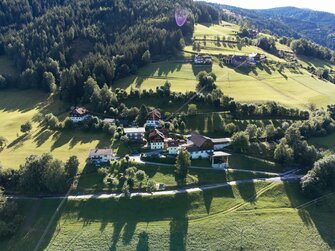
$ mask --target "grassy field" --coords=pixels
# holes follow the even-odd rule
[[[329,149],[330,150],[334,152],[335,152],[335,135],[334,133],[324,137],[318,137],[312,138],[308,140],[309,143],[314,145],[319,148]]]
[[[279,73],[276,69],[269,65],[265,65],[254,70],[242,69],[237,70],[226,67],[221,67],[215,62],[211,68],[205,67],[194,67],[190,64],[185,64],[170,62],[161,62],[151,64],[139,70],[138,75],[123,79],[116,82],[115,87],[121,87],[130,90],[130,88],[151,89],[155,90],[156,87],[164,84],[167,79],[172,83],[171,90],[179,92],[184,92],[188,90],[195,90],[197,81],[195,76],[202,70],[213,71],[217,76],[216,84],[225,94],[233,97],[237,100],[243,102],[253,102],[257,103],[269,101],[276,101],[284,105],[291,107],[305,108],[311,103],[316,105],[322,107],[335,102],[335,85],[312,77],[308,72],[302,69],[296,72],[285,69],[284,73]]]
[[[39,127],[37,123],[33,123],[33,129],[29,135],[25,136],[20,131],[20,126],[27,121],[33,121],[34,116],[40,112],[44,113],[51,112],[58,115],[62,120],[67,114],[67,110],[70,106],[54,100],[52,98],[48,98],[46,94],[34,90],[26,91],[10,90],[12,91],[0,91],[0,135],[8,139],[8,146],[0,153],[0,161],[6,167],[15,168],[19,168],[19,165],[24,163],[26,157],[33,154],[40,155],[44,153],[51,152],[55,157],[65,161],[72,155],[77,155],[81,163],[81,167],[84,166],[89,150],[98,146],[105,147],[111,144],[110,139],[103,134],[84,133],[79,131],[66,131],[61,133],[43,129]]]
[[[316,204],[303,204],[307,202],[300,194],[298,183],[275,184],[263,182],[255,184],[247,184],[211,191],[157,198],[134,198],[130,200],[107,200],[67,201],[43,242],[42,248],[49,250],[223,250],[261,250],[330,250],[335,248],[335,218],[333,217],[335,197],[333,196]],[[21,201],[26,219],[20,232],[9,241],[0,243],[0,250],[32,250],[42,234],[47,222],[55,209],[58,201],[38,201]]]
[[[156,87],[164,84],[166,80],[170,81],[172,85],[171,89],[178,92],[195,91],[197,82],[196,77],[199,72],[204,70],[209,72],[212,71],[217,75],[217,85],[226,94],[233,97],[237,100],[243,102],[257,102],[276,101],[284,105],[291,107],[305,108],[312,103],[323,108],[328,104],[335,102],[335,86],[328,82],[313,78],[310,73],[302,69],[297,71],[286,69],[281,74],[273,65],[263,65],[253,70],[249,69],[234,69],[227,67],[220,67],[216,59],[214,63],[212,67],[195,67],[190,64],[185,64],[174,61],[168,61],[153,63],[140,69],[137,75],[132,76],[119,80],[115,83],[115,87],[119,87],[130,90],[130,88],[151,89],[155,90]],[[265,53],[269,58],[279,62],[283,60],[270,54],[255,46],[239,46],[232,44],[222,44],[219,46],[213,42],[207,41],[206,48],[201,51],[201,53],[209,53],[213,55],[224,54],[249,54],[255,52]],[[205,34],[208,40],[220,35],[221,36],[233,35],[239,30],[238,26],[227,23],[219,25],[196,24],[194,37],[201,40]],[[301,63],[305,66],[309,65],[331,67],[335,67],[327,62],[316,59],[304,58],[300,58]],[[184,51],[194,53],[191,46],[187,46]],[[287,50],[291,49],[287,47],[280,44],[280,49]]]

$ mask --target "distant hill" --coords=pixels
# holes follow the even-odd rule
[[[305,37],[321,45],[326,46],[332,49],[335,49],[335,15],[330,13],[292,7],[286,7],[261,10],[250,10],[224,5],[220,5],[221,8],[230,10],[248,20],[248,22],[260,29],[267,29],[278,35],[292,37],[296,38]]]

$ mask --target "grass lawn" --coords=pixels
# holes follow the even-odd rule
[[[251,102],[258,103],[270,101],[276,101],[286,106],[305,109],[308,105],[312,103],[320,107],[324,107],[335,102],[335,85],[312,77],[308,72],[302,69],[300,71],[294,72],[287,69],[281,74],[272,65],[264,65],[253,70],[246,68],[237,70],[226,67],[220,67],[215,61],[212,67],[195,67],[190,64],[185,64],[170,62],[165,62],[153,63],[143,68],[139,69],[138,75],[119,80],[115,83],[115,87],[121,87],[130,90],[130,88],[151,89],[155,90],[157,86],[163,85],[167,79],[171,82],[171,89],[178,92],[195,91],[197,82],[196,76],[200,71],[205,70],[214,72],[217,76],[216,84],[227,95],[233,97],[237,100],[243,102]],[[173,104],[171,109],[173,110]]]
[[[187,180],[187,185],[203,185],[219,183],[224,183],[228,181],[242,180],[259,178],[263,178],[274,177],[274,176],[255,173],[248,173],[237,171],[228,171],[214,170],[210,168],[208,170],[196,169],[191,169],[189,172],[189,177]],[[81,176],[78,185],[77,190],[72,193],[77,194],[78,192],[82,194],[98,193],[103,192],[118,192],[117,188],[111,187],[102,176],[97,173],[89,173]],[[137,168],[145,171],[149,179],[153,180],[157,183],[161,183],[165,184],[169,188],[176,187],[177,185],[174,175],[174,167],[162,167],[154,165],[144,165],[134,164]],[[140,183],[136,182],[134,188],[137,189],[139,188],[139,184]],[[142,183],[145,184],[146,180]]]
[[[33,154],[38,155],[45,153],[50,152],[57,158],[66,161],[72,155],[77,155],[81,163],[81,168],[84,166],[89,150],[98,147],[105,147],[111,144],[110,139],[103,134],[98,133],[96,134],[86,133],[79,131],[65,131],[61,133],[43,129],[39,127],[37,123],[33,123],[33,128],[30,134],[25,136],[20,131],[20,125],[28,121],[33,121],[34,116],[40,112],[45,113],[52,112],[58,115],[62,120],[67,114],[67,110],[69,106],[58,101],[54,101],[53,98],[48,98],[46,94],[33,90],[28,91],[10,90],[10,91],[0,91],[0,135],[8,139],[8,145],[0,154],[0,161],[5,167],[12,168],[19,168],[19,165],[24,163],[25,158]]]
[[[42,248],[49,250],[223,250],[248,250],[330,250],[335,248],[335,218],[333,217],[335,196],[323,201],[298,210],[296,207],[308,202],[301,196],[298,183],[275,184],[264,182],[255,184],[246,184],[210,191],[188,194],[154,198],[134,198],[130,200],[121,199],[76,201],[68,201],[52,226],[43,243]],[[36,245],[48,220],[56,205],[54,201],[22,201],[23,212],[27,217],[20,232],[8,241],[0,242],[0,250],[32,250]]]
[[[285,167],[282,166],[273,162],[256,158],[240,154],[233,153],[229,158],[229,168],[232,169],[239,169],[243,170],[260,171],[278,173],[284,172],[285,168]],[[197,161],[192,161],[192,165],[194,166],[207,167],[211,170],[211,164],[209,160],[195,160]]]
[[[324,137],[317,137],[309,139],[308,140],[309,143],[314,145],[319,148],[325,148],[331,150],[333,152],[335,152],[335,133],[334,133]]]

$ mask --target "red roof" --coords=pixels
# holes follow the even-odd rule
[[[156,120],[160,120],[162,118],[161,113],[158,109],[155,109],[151,111],[148,113],[148,119]]]
[[[87,114],[88,112],[88,110],[86,108],[82,107],[76,107],[76,108],[72,110],[71,114],[74,115],[79,116],[83,116]]]

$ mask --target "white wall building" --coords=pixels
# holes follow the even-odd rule
[[[143,127],[135,127],[133,128],[124,128],[124,132],[131,142],[132,141],[143,141],[145,132],[145,128]]]
[[[108,162],[116,159],[113,153],[113,150],[111,149],[91,149],[89,155],[89,160],[93,162],[100,163],[106,163]]]

